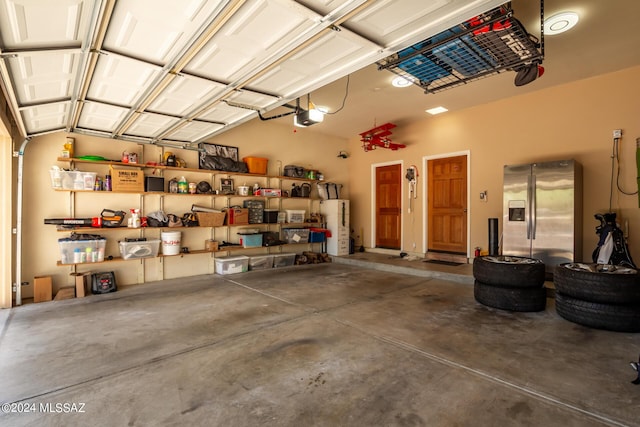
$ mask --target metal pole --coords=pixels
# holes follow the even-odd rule
[[[15,284],[16,288],[16,307],[22,304],[21,288],[22,280],[21,274],[22,272],[22,232],[23,184],[24,150],[31,139],[27,138],[22,143],[18,153],[18,165],[17,198],[16,221],[16,246],[15,269],[16,280]]]

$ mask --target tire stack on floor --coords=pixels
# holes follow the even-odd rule
[[[530,258],[510,256],[486,256],[475,258],[473,265],[473,272],[475,280],[474,287],[474,296],[477,302],[490,307],[504,310],[520,312],[531,312],[544,310],[546,306],[546,291],[544,287],[545,275],[545,265],[541,260]]]
[[[556,312],[566,320],[589,327],[621,332],[640,332],[640,276],[637,270],[631,268],[612,265],[577,263],[565,263],[557,267],[554,274],[554,283],[556,290]]]

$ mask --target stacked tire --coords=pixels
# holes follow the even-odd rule
[[[532,312],[545,310],[546,304],[546,291],[544,287],[545,275],[545,264],[540,260],[532,258],[510,256],[486,256],[475,258],[473,265],[473,272],[475,280],[474,287],[474,296],[476,301],[486,306],[503,310],[521,312]]]
[[[556,290],[556,312],[566,320],[592,328],[623,332],[640,332],[640,275],[636,269],[613,265],[578,263],[565,263],[557,267],[554,274],[554,283]]]

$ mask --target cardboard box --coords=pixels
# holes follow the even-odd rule
[[[89,287],[89,282],[91,274],[92,273],[87,272],[83,273],[72,273],[71,275],[75,277],[75,293],[77,298],[81,298],[86,296],[90,292]]]
[[[34,303],[44,302],[52,300],[52,280],[51,276],[39,276],[34,278]]]
[[[210,252],[214,252],[218,250],[218,242],[214,240],[208,239],[210,240],[205,240],[205,250]]]
[[[55,297],[54,300],[57,301],[75,298],[75,287],[65,287],[67,288],[62,288],[57,292]]]
[[[126,168],[121,168],[111,165],[110,169],[112,180],[112,191],[125,192],[144,192],[144,173],[141,169],[128,167]]]
[[[227,214],[227,225],[249,225],[249,208],[230,208],[226,210]]]

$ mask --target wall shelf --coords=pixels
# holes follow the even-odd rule
[[[285,180],[309,182],[320,182],[315,179],[291,177],[278,175],[274,176],[259,174],[243,173],[228,171],[193,168],[178,167],[144,163],[124,163],[120,161],[110,160],[106,160],[102,161],[98,160],[89,160],[77,158],[73,158],[57,157],[58,162],[89,164],[100,165],[112,165],[136,168],[173,171],[199,173],[203,173],[213,175],[236,176],[242,176],[258,178],[271,178],[281,180]],[[176,193],[168,193],[172,194]]]
[[[205,206],[218,210],[222,210],[237,205],[243,205],[243,201],[252,199],[264,201],[265,208],[283,211],[289,206],[293,207],[305,205],[307,214],[318,212],[313,210],[314,203],[319,203],[321,199],[316,197],[300,197],[228,194],[194,193],[172,193],[164,191],[101,191],[66,188],[62,189],[56,188],[55,191],[66,192],[69,196],[69,218],[76,218],[77,208],[87,200],[94,200],[86,194],[99,194],[100,201],[104,195],[109,201],[118,200],[133,202],[130,198],[123,199],[123,195],[136,195],[138,199],[134,206],[139,209],[143,217],[156,209],[168,212],[177,210],[186,205],[184,212],[190,210],[193,202],[198,203],[206,197]],[[235,183],[256,179],[261,187],[290,191],[289,186],[298,183],[309,183],[313,187],[319,180],[278,175],[276,176],[140,163],[125,163],[115,160],[95,160],[76,158],[57,157],[57,161],[68,164],[70,169],[88,169],[92,171],[106,169],[111,166],[143,170],[150,176],[167,177],[183,175],[190,181],[198,181],[196,173],[209,182],[212,188],[219,190],[217,183],[223,179],[234,179]],[[244,227],[252,227],[281,234],[281,229],[290,228],[323,227],[321,222],[286,223],[276,223],[225,224],[217,226],[173,227],[144,227],[134,228],[125,226],[115,227],[58,227],[56,232],[97,234],[118,232],[109,237],[108,241],[124,240],[124,236],[146,237],[159,235],[160,232],[175,231],[184,231],[192,241],[201,234],[207,239],[214,239],[220,242],[235,242],[235,232]],[[186,253],[181,252],[174,255],[159,254],[154,257],[124,259],[120,256],[106,256],[104,261],[93,263],[63,263],[57,260],[57,266],[67,266],[75,273],[80,266],[113,262],[143,261],[137,264],[138,283],[144,282],[150,264],[146,264],[145,260],[183,257],[189,255],[210,254],[209,271],[213,274],[214,266],[213,259],[221,254],[254,253],[278,253],[284,250],[295,251],[295,248],[308,248],[303,250],[324,249],[324,244],[320,242],[309,242],[305,243],[285,243],[280,245],[252,247],[246,248],[242,246],[224,246],[213,252],[205,249],[193,249]],[[159,277],[164,277],[166,265],[162,261],[152,268],[157,269]],[[151,205],[155,206],[151,209],[147,209]]]
[[[280,245],[268,246],[249,247],[247,248],[239,246],[228,246],[216,251],[198,250],[191,250],[186,253],[181,252],[180,254],[170,255],[159,254],[153,257],[138,258],[125,260],[121,257],[115,257],[105,258],[104,261],[79,263],[62,263],[59,259],[57,262],[57,266],[68,266],[91,265],[113,262],[120,262],[141,261],[146,259],[169,258],[182,257],[190,255],[210,254],[214,256],[217,253],[238,252],[253,251],[263,249],[268,249],[287,246],[320,245],[323,242],[309,242],[305,243],[288,243]]]
[[[228,228],[235,227],[273,226],[287,228],[321,227],[322,223],[251,223],[249,224],[237,224],[214,226],[195,226],[189,227],[185,226],[175,227],[140,227],[136,228],[123,226],[117,227],[86,227],[64,228],[58,228],[56,232],[92,232],[115,231],[129,231],[152,230],[158,230],[165,231],[169,230],[188,229],[222,228],[224,227]]]

